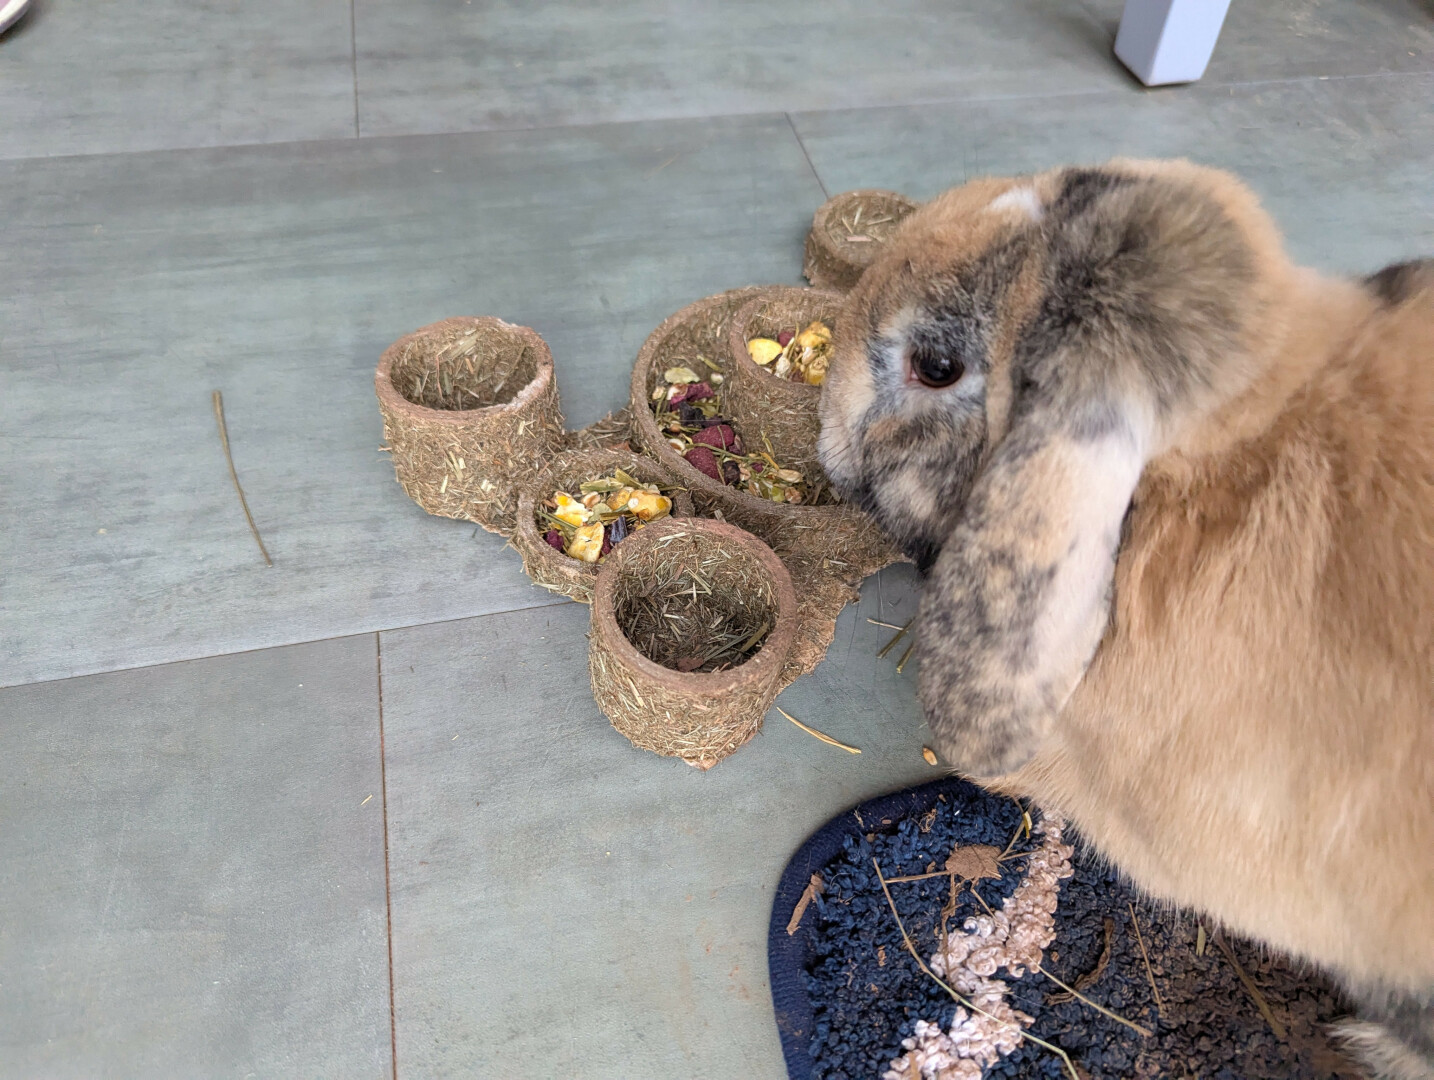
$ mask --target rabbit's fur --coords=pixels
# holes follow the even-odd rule
[[[927,573],[918,623],[919,690],[937,748],[958,770],[1066,813],[1095,847],[1148,892],[1327,968],[1343,980],[1369,1020],[1350,1027],[1350,1041],[1381,1078],[1434,1078],[1434,509],[1434,262],[1393,267],[1362,282],[1329,279],[1291,264],[1270,219],[1234,177],[1185,162],[1122,161],[1013,179],[981,179],[941,195],[908,219],[847,299],[822,400],[822,461],[837,490],[873,513]],[[967,371],[953,386],[934,390],[914,380],[910,364],[931,353],[958,358]]]

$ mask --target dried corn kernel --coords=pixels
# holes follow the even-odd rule
[[[635,514],[641,521],[650,521],[668,514],[671,508],[671,501],[660,494],[648,491],[636,491],[631,496],[626,506],[627,510]]]
[[[601,523],[595,522],[591,524],[580,526],[565,550],[566,555],[591,564],[597,562],[601,554],[604,536],[604,529]]]
[[[584,525],[590,516],[588,509],[565,492],[559,492],[554,495],[557,507],[553,516],[564,523],[575,527]]]

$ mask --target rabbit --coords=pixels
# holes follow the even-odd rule
[[[1365,280],[1338,280],[1292,264],[1273,221],[1236,177],[1187,162],[1122,160],[1019,177],[979,179],[947,192],[908,217],[844,302],[821,400],[820,460],[837,493],[873,514],[923,574],[917,629],[918,689],[937,750],[959,773],[1066,814],[1094,848],[1152,897],[1185,907],[1333,973],[1358,1007],[1341,1034],[1380,1080],[1434,1079],[1434,260],[1393,266]]]

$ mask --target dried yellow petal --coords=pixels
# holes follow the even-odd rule
[[[831,342],[832,338],[832,331],[822,321],[812,321],[797,337],[797,343],[801,348],[814,350]]]
[[[690,368],[683,366],[668,368],[664,373],[664,378],[667,383],[673,385],[681,385],[699,382],[701,378]]]
[[[747,350],[754,363],[764,366],[770,363],[783,353],[783,347],[774,339],[759,337],[751,339],[747,342]]]

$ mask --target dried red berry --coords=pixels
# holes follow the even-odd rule
[[[714,398],[714,392],[709,384],[705,382],[694,383],[678,387],[678,392],[669,399],[669,405],[679,405],[685,402],[692,402]]]
[[[795,335],[792,331],[783,331],[778,334],[777,338],[778,344],[784,348],[789,344]]]
[[[556,528],[550,528],[546,533],[544,539],[548,545],[559,551],[564,551],[565,545],[561,531]]]
[[[612,551],[613,543],[611,536],[611,524],[604,527],[604,533],[599,558],[604,557]]]
[[[716,458],[711,449],[705,446],[695,446],[685,453],[684,457],[694,468],[715,480],[722,481],[722,474]]]
[[[734,429],[725,423],[706,428],[692,435],[692,441],[696,444],[701,444],[728,451],[734,451],[737,445],[737,438]]]

